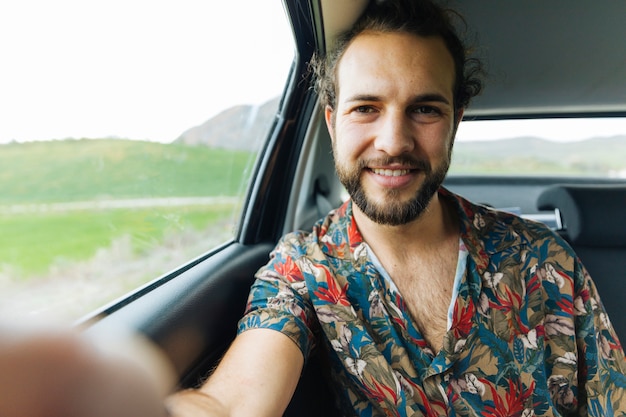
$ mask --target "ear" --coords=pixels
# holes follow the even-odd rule
[[[334,128],[334,120],[335,122],[333,110],[330,106],[327,105],[324,110],[326,125],[332,141],[334,142],[335,135]]]
[[[463,117],[464,113],[464,108],[461,108],[457,110],[455,116],[455,129],[454,127],[455,133],[458,128],[459,124],[461,121]]]
[[[449,154],[449,158],[451,158],[452,154],[452,148],[456,140],[456,136],[458,129],[460,123],[463,117],[464,111],[463,107],[460,109],[456,110],[455,115],[454,123],[453,132],[450,145]]]

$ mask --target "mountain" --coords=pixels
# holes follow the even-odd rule
[[[452,174],[523,175],[540,175],[611,176],[624,177],[626,173],[624,158],[626,154],[626,135],[609,137],[597,137],[586,140],[567,142],[557,142],[530,136],[492,141],[457,141],[454,146],[453,163],[451,169]],[[187,130],[174,142],[180,144],[202,146],[227,150],[238,150],[253,151],[258,149],[275,118],[279,101],[278,97],[259,106],[240,105],[227,109],[200,125]]]
[[[238,105],[225,110],[198,126],[192,127],[180,135],[174,142],[187,145],[201,145],[210,147],[237,150],[257,150],[259,141],[264,139],[273,121],[278,108],[280,98],[275,98],[259,106],[247,105]]]
[[[626,154],[626,136],[613,136],[611,137],[597,137],[579,141],[565,142],[557,142],[535,137],[523,137],[494,141],[457,141],[454,146],[451,173],[504,174],[545,175],[549,174],[560,175],[609,176],[618,176],[623,177],[626,166],[623,159]]]

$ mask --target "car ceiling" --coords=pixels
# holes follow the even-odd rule
[[[466,113],[466,117],[476,118],[537,117],[583,115],[591,116],[626,115],[626,25],[623,20],[626,15],[626,1],[602,0],[591,2],[587,0],[514,1],[490,0],[449,0],[443,4],[461,12],[467,23],[467,37],[470,45],[475,45],[477,54],[486,64],[487,73],[484,93],[474,100]],[[325,44],[330,45],[337,34],[351,25],[367,4],[367,0],[320,0]]]

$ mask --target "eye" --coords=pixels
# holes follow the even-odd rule
[[[422,106],[417,106],[410,110],[412,111],[410,112],[420,115],[441,115],[442,113],[440,109],[436,107],[427,105],[420,105]]]
[[[371,106],[367,105],[363,105],[355,107],[353,111],[359,113],[372,113],[376,110]]]

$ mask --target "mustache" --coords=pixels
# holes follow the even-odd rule
[[[372,159],[368,159],[359,161],[359,165],[360,169],[364,169],[370,166],[378,166],[399,165],[405,168],[419,170],[428,173],[432,171],[432,168],[429,162],[411,155],[401,155],[403,156],[391,157],[385,157]]]

